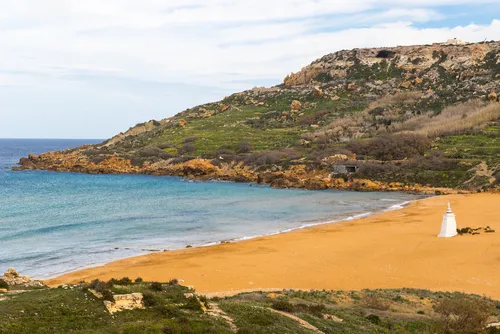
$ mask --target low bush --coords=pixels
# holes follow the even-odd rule
[[[5,280],[1,279],[0,280],[0,289],[7,289],[7,290],[9,289],[9,285],[8,284]]]
[[[142,283],[143,281],[144,280],[140,277],[137,277],[134,282],[137,283]]]
[[[365,305],[371,308],[385,311],[390,309],[390,303],[386,300],[378,296],[371,294],[364,296],[364,301]]]
[[[143,302],[145,307],[153,307],[158,305],[158,301],[154,293],[146,291],[146,292],[143,293]]]
[[[372,314],[366,317],[367,320],[376,325],[380,325],[381,324],[381,320],[379,316]]]
[[[188,298],[186,302],[182,307],[184,309],[190,310],[193,311],[202,311],[202,307],[199,301],[196,297],[197,296],[193,296],[189,298]]]
[[[380,164],[372,163],[364,163],[359,166],[359,168],[356,173],[356,176],[360,178],[371,179],[378,179],[383,178],[384,175],[391,175],[395,173],[398,169],[398,167],[391,163]]]
[[[191,143],[197,140],[198,138],[196,136],[193,136],[185,138],[184,143]]]
[[[180,150],[180,153],[183,154],[189,154],[195,151],[196,150],[196,146],[192,143],[188,142],[189,143],[185,143]]]
[[[108,289],[104,290],[101,293],[103,297],[103,300],[114,302],[114,300],[113,293]]]
[[[442,325],[443,325],[445,333],[486,333],[486,327],[488,323],[488,319],[494,310],[494,304],[490,301],[484,298],[477,298],[469,297],[463,294],[456,294],[451,298],[447,298],[441,301],[435,307],[435,312],[441,316]]]
[[[236,152],[242,154],[251,152],[253,150],[253,146],[250,143],[246,142],[241,142],[238,146],[236,150]]]
[[[323,315],[326,311],[326,306],[322,304],[317,304],[315,305],[310,305],[309,308],[309,312],[315,316],[319,318],[322,318]]]
[[[294,305],[287,301],[283,300],[277,300],[273,302],[272,307],[272,308],[276,310],[290,313],[294,311]]]
[[[153,282],[150,284],[150,288],[151,290],[159,292],[163,290],[163,284],[158,282]]]
[[[131,279],[127,277],[125,277],[121,279],[112,279],[108,281],[108,286],[118,285],[127,286],[125,285],[130,285],[133,283]]]
[[[141,157],[155,157],[160,156],[163,152],[164,154],[163,150],[157,147],[145,147],[137,152],[137,154]]]
[[[177,318],[182,316],[183,312],[176,307],[172,305],[157,305],[154,310],[163,316],[169,318]]]
[[[105,282],[98,279],[94,279],[89,285],[89,289],[90,288],[101,294],[105,291],[110,289],[112,287],[112,283],[108,282]]]
[[[373,157],[378,160],[386,161],[393,160],[401,160],[407,158],[412,158],[416,156],[421,156],[430,149],[431,143],[429,139],[423,135],[409,134],[398,134],[394,135],[386,135],[367,141],[352,141],[346,146],[349,150],[361,156],[368,156]]]

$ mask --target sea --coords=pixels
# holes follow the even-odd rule
[[[349,220],[383,211],[398,209],[420,196],[395,192],[382,192],[316,191],[276,189],[261,185],[224,182],[199,182],[176,177],[164,177],[140,175],[94,175],[40,171],[11,171],[22,156],[101,142],[101,140],[23,139],[0,139],[0,273],[13,266],[23,274],[42,279],[50,278],[64,273],[129,257],[154,252],[212,245],[225,241],[235,242],[260,236],[287,232],[329,222]]]

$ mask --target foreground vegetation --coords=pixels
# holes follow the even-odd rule
[[[198,296],[191,290],[178,284],[176,279],[166,283],[134,281],[125,278],[107,282],[95,281],[72,286],[0,293],[0,333],[187,333],[413,333],[498,333],[496,328],[486,328],[488,324],[499,320],[500,303],[483,297],[456,293],[444,293],[407,289],[352,292],[338,291],[312,291],[308,292],[288,290],[271,293],[254,292],[221,299]],[[112,299],[114,294],[142,293],[144,308],[109,314],[102,301]]]

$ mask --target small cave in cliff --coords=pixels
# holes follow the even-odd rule
[[[396,54],[395,52],[388,50],[380,50],[376,56],[378,58],[388,59],[393,58]]]

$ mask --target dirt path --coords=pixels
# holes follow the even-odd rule
[[[313,331],[317,333],[321,333],[323,334],[325,333],[319,330],[319,329],[308,322],[298,317],[288,313],[272,309],[273,308],[266,308],[266,310],[268,310],[274,313],[276,313],[298,322],[302,327]]]
[[[226,321],[230,328],[234,333],[238,332],[238,327],[234,324],[234,320],[222,310],[219,308],[218,304],[214,303],[209,303],[209,307],[206,311],[206,314],[218,318],[220,318]]]

